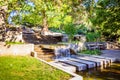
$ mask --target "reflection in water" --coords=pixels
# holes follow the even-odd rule
[[[98,68],[91,69],[84,71],[77,72],[77,74],[78,74],[82,76],[83,76],[84,80],[120,80],[120,63],[112,63],[112,65],[106,68],[102,69],[100,67]]]

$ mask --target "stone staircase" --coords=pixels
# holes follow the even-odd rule
[[[47,61],[52,61],[54,57],[54,51],[50,49],[45,49],[40,47],[40,45],[35,45],[35,49],[34,47],[35,52],[37,52],[37,57]]]

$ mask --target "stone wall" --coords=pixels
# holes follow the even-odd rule
[[[107,49],[120,49],[120,43],[114,42],[107,42]]]
[[[5,41],[12,42],[24,42],[23,37],[23,36],[22,32],[14,31],[8,31],[6,34]]]
[[[23,56],[27,55],[31,55],[31,52],[34,52],[34,44],[13,44],[15,45],[10,45],[9,48],[6,44],[6,46],[4,45],[0,45],[0,55],[19,55]]]

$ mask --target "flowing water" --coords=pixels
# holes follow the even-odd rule
[[[81,75],[82,77],[83,75],[83,80],[120,80],[120,62],[115,62],[117,63],[112,63],[112,65],[108,67],[103,69],[99,68],[89,69],[89,70],[77,72],[77,74]]]

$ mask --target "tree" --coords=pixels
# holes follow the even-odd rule
[[[111,40],[112,39],[116,40],[116,39],[120,38],[120,33],[119,35],[120,31],[120,26],[119,28],[120,24],[119,25],[120,21],[120,13],[119,12],[120,8],[120,4],[119,0],[100,0],[99,2],[98,0],[96,11],[96,17],[94,19],[95,22],[94,23],[98,25],[99,25],[101,31],[104,36],[104,38],[105,36],[107,40]]]
[[[65,33],[68,35],[70,43],[74,38],[75,33],[76,35],[77,29],[74,25],[73,23],[69,23],[65,25],[64,28]]]

